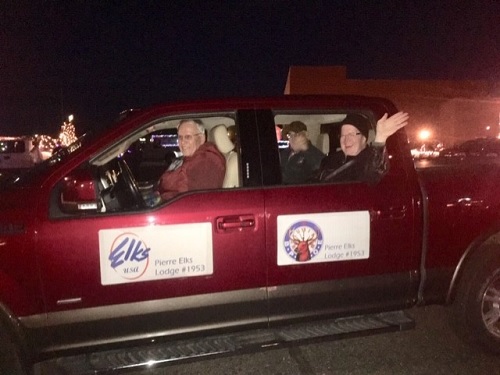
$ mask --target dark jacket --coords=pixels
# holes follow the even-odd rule
[[[356,156],[346,156],[341,150],[329,155],[323,159],[320,170],[318,174],[318,178],[320,182],[344,182],[353,181],[366,182],[370,184],[377,184],[387,172],[389,168],[389,162],[385,145],[372,144],[372,146],[368,146]]]
[[[310,143],[307,151],[301,151],[297,153],[293,153],[291,148],[283,149],[280,154],[281,161],[282,182],[285,184],[297,184],[309,182],[319,168],[322,160],[325,156],[321,151]]]
[[[169,199],[179,193],[191,190],[221,188],[224,180],[226,163],[224,157],[218,150],[214,144],[207,142],[198,148],[192,156],[175,160],[165,173],[164,172],[159,181],[159,192],[163,200]]]

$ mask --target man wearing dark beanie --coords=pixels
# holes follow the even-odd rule
[[[387,113],[377,121],[376,134],[373,142],[370,146],[367,143],[371,126],[369,120],[365,117],[359,114],[349,114],[341,121],[339,134],[341,150],[331,154],[324,158],[318,175],[321,182],[359,181],[374,184],[380,181],[383,176],[387,173],[389,165],[385,144],[387,139],[399,129],[407,125],[409,117],[407,113],[399,112],[389,118]]]

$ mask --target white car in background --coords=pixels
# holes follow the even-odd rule
[[[13,175],[30,168],[35,164],[30,153],[33,147],[33,138],[30,136],[0,136],[0,179],[8,176]],[[48,159],[51,155],[53,151],[42,148],[41,151],[41,157],[42,161]]]
[[[0,137],[0,170],[9,169],[7,170],[29,168],[33,166],[33,162],[29,152],[33,148],[32,137],[19,136],[17,137]]]

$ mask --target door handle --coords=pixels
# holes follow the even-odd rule
[[[255,227],[255,219],[253,215],[237,215],[235,216],[231,216],[221,217],[217,218],[216,223],[217,229],[222,230]]]

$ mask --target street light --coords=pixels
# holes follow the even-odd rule
[[[431,137],[432,133],[430,130],[426,129],[421,129],[418,134],[418,138],[422,141],[426,141],[427,140]]]

